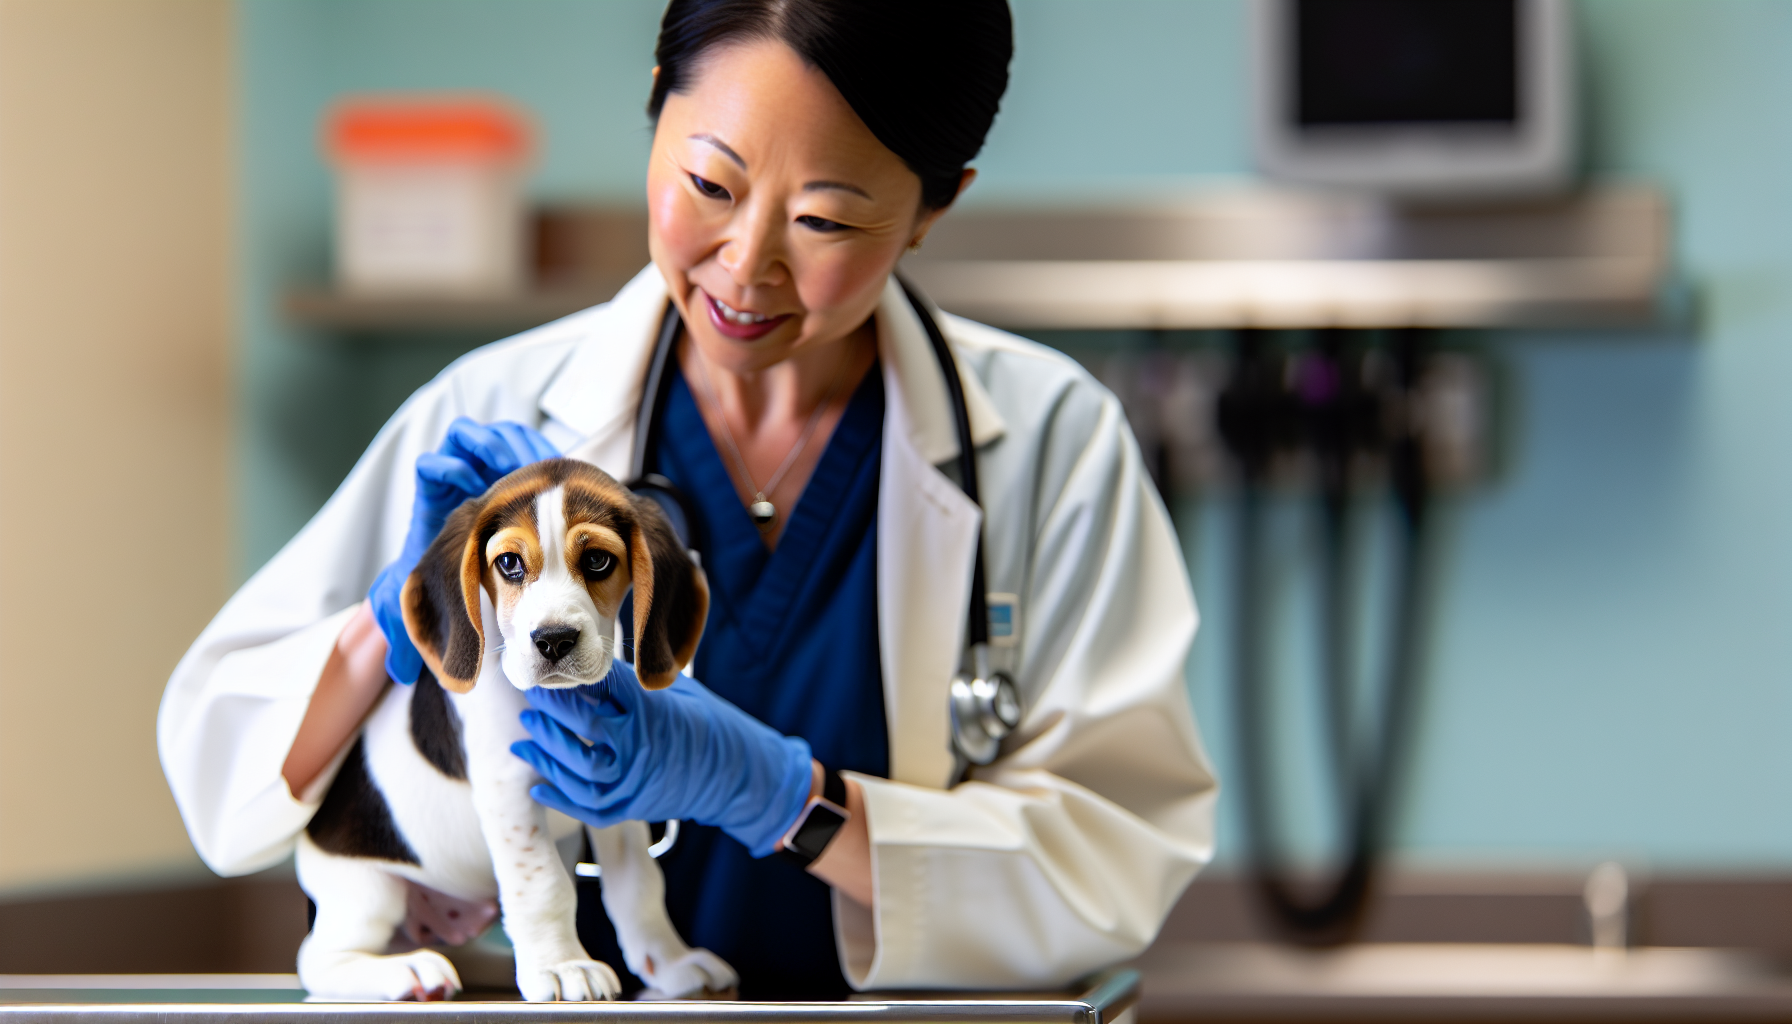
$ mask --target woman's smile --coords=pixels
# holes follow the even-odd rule
[[[712,295],[699,289],[703,294],[711,325],[723,336],[737,340],[751,341],[764,337],[791,319],[792,313],[770,316],[749,310],[736,309]]]

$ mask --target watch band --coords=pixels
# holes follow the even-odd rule
[[[796,822],[782,839],[776,852],[783,858],[805,869],[821,856],[827,846],[850,819],[850,813],[846,810],[847,791],[844,779],[834,770],[824,768],[822,795],[810,798]]]
[[[844,812],[847,802],[847,790],[845,781],[839,772],[824,767],[823,774],[823,789],[822,798],[832,803]]]

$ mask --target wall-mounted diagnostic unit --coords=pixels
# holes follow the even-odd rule
[[[1539,193],[1562,189],[1573,178],[1575,123],[1573,51],[1568,0],[1254,0],[1254,132],[1260,168],[1271,177],[1292,183],[1360,189],[1399,196],[1471,197]]]

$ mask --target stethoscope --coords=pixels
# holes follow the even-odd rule
[[[967,612],[964,651],[949,690],[952,750],[955,760],[952,783],[962,782],[972,767],[991,764],[998,755],[1001,741],[1020,724],[1022,706],[1016,685],[1007,673],[992,669],[984,544],[980,529]],[[658,442],[658,413],[668,399],[676,373],[674,354],[683,319],[669,301],[648,369],[636,423],[630,489],[658,501],[686,546],[701,555],[704,539],[694,534],[702,520],[692,512],[689,500],[666,476],[642,471],[654,463]],[[897,281],[926,332],[946,386],[959,445],[959,483],[972,504],[981,508],[974,445],[964,390],[952,352],[926,302],[912,285],[898,277]]]

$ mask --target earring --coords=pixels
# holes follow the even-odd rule
[[[917,253],[921,251],[924,243],[924,237],[915,240],[907,247],[907,252],[911,254]]]

